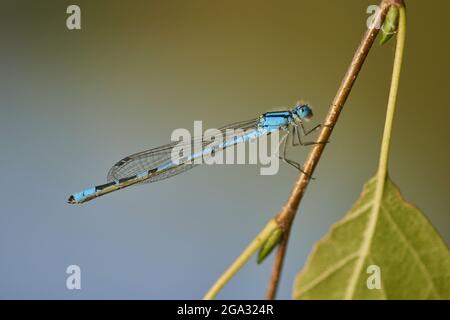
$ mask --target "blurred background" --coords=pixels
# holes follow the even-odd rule
[[[30,1],[2,1],[0,16],[2,47],[0,51],[0,165],[0,298],[88,298],[200,299],[215,280],[285,202],[298,173],[286,164],[276,176],[261,176],[257,165],[202,166],[168,180],[116,192],[78,207],[65,203],[70,194],[105,181],[109,167],[126,155],[169,142],[173,128],[193,129],[193,120],[204,120],[204,129],[252,118],[277,106],[290,106],[302,98],[314,105],[314,123],[321,123],[366,27],[367,7],[375,1],[274,1],[213,1],[209,0],[177,1]],[[450,44],[442,38],[450,31],[447,20],[450,2],[433,0],[429,3],[408,0],[407,44],[390,159],[390,174],[408,200],[423,210],[447,243],[450,239],[450,154],[448,147]],[[278,297],[289,300],[295,275],[300,271],[314,243],[350,208],[360,194],[364,182],[375,174],[385,114],[395,40],[384,46],[375,45],[350,96],[303,201],[292,232]],[[264,298],[274,256],[260,266],[251,260],[221,292],[218,298]],[[66,267],[73,264],[81,266],[81,290],[66,290]],[[81,30],[66,29],[66,9],[71,3],[81,6]],[[303,161],[309,149],[292,150],[291,157]]]

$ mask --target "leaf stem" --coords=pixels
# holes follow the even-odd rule
[[[222,275],[218,278],[214,284],[202,299],[206,300],[210,300],[215,298],[218,293],[224,286],[242,267],[249,259],[263,244],[278,227],[278,225],[275,219],[271,219],[262,230],[247,247]]]
[[[400,14],[398,32],[395,53],[394,63],[391,82],[390,90],[389,94],[385,124],[381,148],[377,177],[379,181],[383,181],[387,174],[389,151],[392,130],[398,92],[400,75],[403,57],[404,48],[406,31],[406,11],[403,5],[400,9]]]
[[[381,147],[380,158],[376,178],[373,205],[368,223],[368,229],[365,235],[365,239],[362,243],[358,259],[355,265],[355,269],[354,276],[350,278],[348,288],[345,294],[345,299],[352,299],[354,295],[358,278],[362,271],[363,265],[370,247],[374,234],[383,196],[385,184],[388,172],[388,164],[389,150],[394,117],[398,92],[401,68],[402,64],[405,40],[406,36],[406,10],[402,3],[399,8],[400,12],[398,31],[392,75],[385,123]]]

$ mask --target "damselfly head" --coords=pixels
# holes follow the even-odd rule
[[[311,108],[306,104],[299,104],[293,109],[293,113],[301,120],[306,120],[306,121],[310,120],[313,116],[313,113]]]

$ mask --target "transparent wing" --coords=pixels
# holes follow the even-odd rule
[[[183,164],[181,158],[175,159],[172,158],[172,149],[176,146],[180,146],[180,142],[172,142],[172,143],[131,155],[124,158],[115,164],[109,171],[107,177],[107,181],[112,181],[133,176],[134,175],[172,163],[173,160],[178,160],[182,163],[180,164],[169,169],[146,180],[141,183],[146,183],[153,182],[165,179],[186,171],[197,165],[198,164],[189,163]],[[228,135],[227,138],[235,139],[249,132],[249,130],[257,130],[257,119],[251,119],[253,120],[242,121],[225,126],[219,129],[219,130],[224,137],[227,130],[232,129],[236,130],[241,129],[231,136]],[[204,140],[202,144],[203,148],[211,143],[211,138],[214,139],[213,135],[208,137],[203,137]],[[194,137],[191,141],[186,143],[192,145],[196,142],[201,141],[202,137]],[[216,149],[215,152],[220,151],[220,149]]]

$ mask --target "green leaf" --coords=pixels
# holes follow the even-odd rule
[[[383,24],[381,29],[381,33],[380,44],[382,45],[388,42],[395,33],[397,32],[399,20],[399,9],[395,6],[391,6],[386,16],[385,22]]]
[[[283,235],[283,231],[279,227],[273,231],[269,237],[264,243],[261,247],[257,257],[257,263],[259,264],[264,261],[264,260],[272,251],[278,244],[281,240]]]
[[[372,178],[365,186],[360,198],[343,219],[336,223],[326,235],[316,245],[309,257],[304,268],[298,275],[295,281],[293,295],[294,299],[450,299],[450,254],[447,246],[427,219],[417,208],[406,202],[390,179],[386,177],[381,203],[374,206],[375,178]],[[368,289],[368,282],[373,285],[376,272],[379,276],[381,289]],[[379,272],[373,271],[371,265],[379,266]]]

